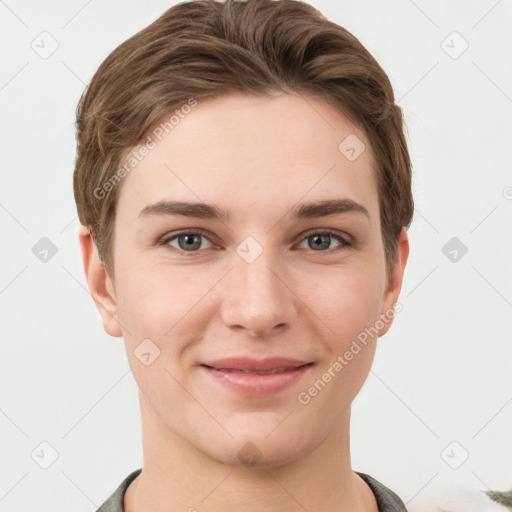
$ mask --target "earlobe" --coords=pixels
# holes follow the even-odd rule
[[[379,330],[378,337],[383,336],[390,329],[394,316],[394,309],[399,297],[402,285],[405,268],[409,254],[409,243],[406,230],[403,228],[396,243],[394,259],[394,264],[382,302],[381,318],[386,319],[383,322],[384,326]]]
[[[106,271],[104,266],[99,257],[98,251],[88,228],[82,225],[79,231],[79,238],[81,249],[83,262],[83,266],[90,293],[101,315],[105,331],[110,335],[114,337],[122,337],[122,331],[117,316],[117,303],[112,282]]]

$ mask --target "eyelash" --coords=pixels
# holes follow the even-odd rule
[[[314,252],[327,253],[334,251],[347,249],[355,246],[355,242],[345,239],[339,232],[328,229],[315,231],[308,234],[302,238],[301,242],[315,235],[330,235],[342,244],[339,247],[322,251],[312,251]],[[169,242],[184,235],[201,235],[213,243],[209,238],[207,234],[201,230],[193,229],[188,230],[173,234],[170,236],[166,235],[157,241],[157,246],[163,246],[168,245]],[[175,251],[184,254],[192,254],[200,252],[202,250],[192,251],[187,251],[174,247],[168,246]]]

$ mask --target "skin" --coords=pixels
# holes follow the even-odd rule
[[[351,468],[349,439],[350,405],[369,374],[378,338],[386,333],[393,321],[388,321],[368,343],[306,406],[298,402],[297,394],[309,388],[344,353],[363,330],[370,327],[397,303],[409,250],[406,230],[398,238],[393,272],[387,280],[372,151],[364,133],[339,112],[312,97],[278,94],[271,97],[227,96],[199,103],[123,180],[118,203],[114,241],[114,279],[106,273],[86,227],[80,233],[84,267],[90,291],[109,335],[124,338],[128,360],[139,389],[143,437],[144,471],[130,484],[124,499],[126,512],[190,510],[207,511],[365,511],[378,512],[372,491]],[[251,398],[222,387],[200,369],[200,362],[230,356],[246,356],[260,359],[272,356],[292,357],[316,363],[306,377],[293,386],[268,397]],[[213,203],[231,212],[231,221],[157,215],[138,217],[144,207],[161,199]],[[349,198],[366,207],[370,217],[354,212],[311,219],[289,219],[286,214],[299,202]],[[205,230],[192,251],[185,252],[183,236],[158,246],[158,240],[189,228]],[[366,144],[366,150],[354,161],[349,161],[337,147],[351,133]],[[133,354],[137,346],[148,337],[160,349],[160,355],[147,367]],[[255,239],[264,252],[250,264],[235,251],[248,235]],[[252,468],[244,465],[236,454],[249,441],[262,456]],[[319,241],[325,244],[316,249],[314,235],[331,228],[357,242],[348,248],[329,235]]]

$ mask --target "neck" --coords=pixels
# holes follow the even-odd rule
[[[143,441],[143,470],[127,489],[124,499],[125,512],[172,512],[176,510],[191,512],[230,512],[242,509],[246,512],[276,512],[284,510],[295,512],[322,510],[326,512],[377,512],[377,506],[372,492],[362,479],[352,471],[350,456],[350,408],[344,412],[337,426],[320,445],[295,461],[268,463],[266,468],[260,469],[226,464],[212,458],[169,429],[140,394]]]

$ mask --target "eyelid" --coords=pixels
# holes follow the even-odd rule
[[[315,228],[305,232],[301,234],[301,241],[306,238],[315,234],[328,234],[333,236],[342,239],[344,243],[349,244],[356,243],[352,236],[347,233],[346,232],[330,228]]]
[[[181,235],[190,234],[196,234],[201,235],[205,238],[211,243],[215,245],[213,241],[210,238],[210,234],[202,229],[194,228],[188,228],[184,229],[165,234],[157,242],[158,246],[162,245],[166,245],[171,240],[175,239]],[[198,251],[191,251],[194,252],[200,252]]]
[[[329,249],[325,251],[314,251],[312,252],[327,253],[345,248],[355,247],[356,245],[354,238],[347,233],[330,228],[313,228],[301,234],[299,243],[302,243],[306,239],[316,234],[321,235],[329,234],[338,240],[341,244],[341,247]],[[165,245],[172,240],[184,234],[197,234],[202,236],[214,245],[216,245],[210,238],[209,233],[201,229],[195,228],[188,228],[168,233],[166,234],[157,241],[157,246]],[[176,251],[191,254],[202,252],[200,251],[183,251],[173,247]]]

